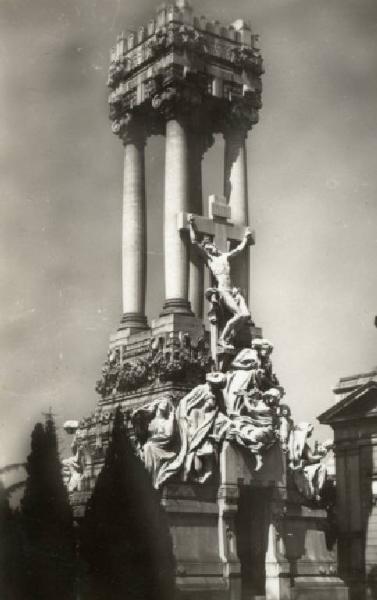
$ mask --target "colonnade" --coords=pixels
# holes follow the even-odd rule
[[[164,262],[165,300],[161,315],[176,313],[203,316],[203,264],[193,252],[177,226],[177,213],[184,212],[202,213],[202,174],[201,169],[204,147],[201,134],[192,132],[185,118],[171,118],[166,121],[165,140],[164,205]],[[141,329],[148,327],[145,313],[146,275],[146,209],[145,186],[145,150],[146,134],[142,127],[124,138],[123,234],[122,253],[122,285],[123,307],[122,328]],[[246,134],[234,129],[224,133],[224,194],[231,207],[232,220],[235,224],[246,225],[248,221],[247,167],[246,154]],[[244,263],[236,265],[233,274],[236,282],[247,294],[249,265]]]

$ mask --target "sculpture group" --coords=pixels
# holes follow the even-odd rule
[[[328,441],[313,454],[308,441],[313,429],[307,422],[294,425],[288,405],[280,403],[284,393],[272,371],[272,365],[269,357],[273,346],[265,339],[255,339],[252,348],[244,348],[235,357],[227,373],[213,372],[208,375],[206,383],[195,387],[191,392],[182,398],[176,407],[168,396],[151,404],[137,409],[131,417],[135,426],[137,450],[151,476],[154,487],[158,489],[169,480],[203,483],[219,475],[219,456],[223,442],[227,441],[242,448],[253,457],[255,471],[262,466],[263,456],[273,444],[279,443],[287,461],[292,478],[299,492],[309,501],[320,501],[326,478],[325,456],[330,447]]]
[[[137,409],[133,415],[136,431],[148,431],[146,443],[142,443],[143,436],[139,435],[137,441],[138,451],[151,475],[155,487],[159,488],[169,479],[173,477],[186,481],[204,482],[216,475],[219,453],[223,441],[229,441],[243,447],[256,458],[256,468],[258,468],[264,451],[277,440],[279,429],[279,402],[283,392],[281,388],[276,387],[263,390],[260,385],[266,376],[257,352],[254,348],[245,349],[238,352],[227,373],[215,372],[208,374],[206,383],[198,385],[175,406],[169,397]]]
[[[255,470],[259,470],[263,463],[263,456],[275,443],[279,443],[298,491],[309,501],[319,501],[326,481],[326,470],[323,460],[328,448],[324,447],[313,453],[308,443],[313,427],[307,423],[294,424],[289,406],[281,403],[284,392],[273,369],[271,358],[273,346],[268,340],[260,337],[246,336],[251,341],[249,347],[244,344],[244,332],[252,327],[251,315],[242,292],[231,283],[231,261],[234,256],[241,254],[252,240],[251,230],[246,229],[243,240],[232,251],[220,252],[213,240],[206,236],[200,241],[193,214],[188,217],[191,244],[195,246],[212,274],[215,286],[206,291],[206,297],[211,301],[210,318],[215,313],[217,347],[215,360],[202,363],[207,372],[205,383],[197,385],[177,402],[173,396],[167,394],[132,411],[130,417],[135,449],[150,474],[154,487],[159,489],[170,480],[204,484],[219,477],[219,458],[223,442],[234,444],[253,457]],[[72,445],[74,453],[64,464],[69,492],[80,490],[84,453],[76,436]],[[150,361],[127,366],[128,372],[150,370],[159,363],[161,350],[156,344],[152,345]],[[112,353],[109,357],[105,382],[113,375],[114,383],[122,372],[116,369],[120,357]],[[182,336],[180,348],[187,346],[187,336]]]

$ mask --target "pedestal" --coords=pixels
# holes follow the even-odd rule
[[[167,513],[176,561],[176,575],[177,599],[188,600],[241,600],[240,564],[236,554],[235,538],[227,527],[227,519],[232,523],[233,516],[228,515],[229,496],[226,490],[218,490],[215,484],[204,486],[197,484],[185,484],[169,484],[164,487],[162,495],[162,505]]]

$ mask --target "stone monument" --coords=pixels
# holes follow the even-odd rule
[[[66,431],[73,433],[72,456],[65,461],[65,474],[76,516],[80,518],[101,469],[110,435],[115,406],[122,406],[134,446],[150,476],[168,516],[176,562],[177,595],[181,598],[242,599],[263,598],[269,600],[347,598],[347,589],[336,574],[335,550],[325,543],[329,523],[324,492],[326,480],[325,449],[312,450],[308,441],[313,428],[307,423],[295,425],[271,361],[273,346],[253,323],[249,300],[249,248],[254,242],[248,218],[246,137],[257,121],[261,102],[262,61],[256,36],[242,19],[226,26],[195,16],[186,0],[178,0],[174,5],[162,6],[148,25],[129,35],[120,35],[112,52],[109,77],[111,126],[124,145],[123,235],[123,313],[118,330],[111,337],[108,356],[96,388],[100,397],[94,414],[78,423],[70,421]],[[146,232],[146,202],[144,149],[147,137],[157,133],[165,136],[164,241],[164,278],[165,300],[159,315],[149,323],[145,314]],[[207,217],[202,198],[201,168],[203,155],[219,132],[224,136],[224,197],[210,196]],[[204,289],[204,269],[208,269],[211,287]]]
[[[368,372],[341,378],[334,390],[336,402],[330,408],[318,417],[321,423],[331,426],[334,432],[334,448],[336,460],[338,534],[338,552],[340,573],[349,586],[352,598],[375,598],[377,591],[377,425],[377,367]]]

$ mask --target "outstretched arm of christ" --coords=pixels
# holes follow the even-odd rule
[[[246,247],[250,245],[252,243],[253,237],[252,231],[248,228],[247,228],[245,233],[244,238],[240,244],[235,248],[227,253],[228,258],[232,258],[242,253]]]
[[[208,254],[198,241],[197,236],[197,232],[195,226],[195,220],[194,216],[191,214],[187,216],[189,217],[188,218],[190,237],[191,244],[195,246],[202,257],[203,259],[207,260],[208,258]]]

